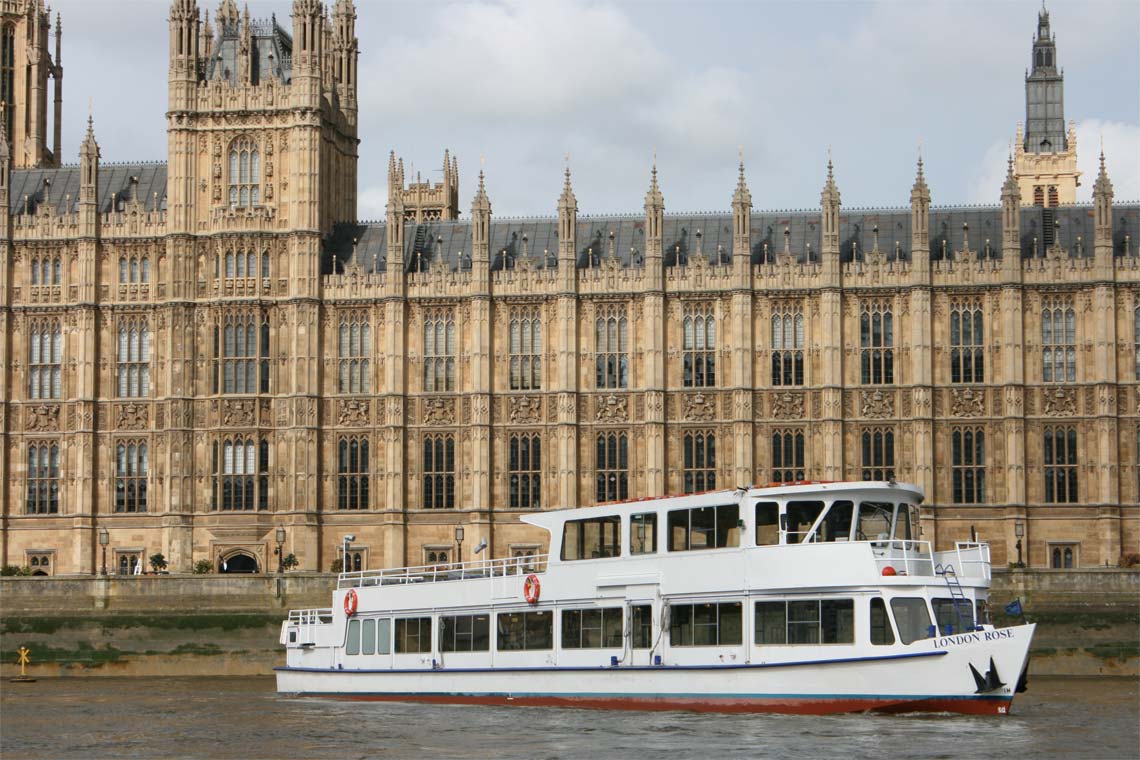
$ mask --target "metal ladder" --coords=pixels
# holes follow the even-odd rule
[[[935,570],[936,574],[943,577],[949,591],[960,633],[966,631],[972,622],[972,615],[963,615],[963,610],[971,610],[970,600],[965,595],[955,570],[952,564],[937,564]]]

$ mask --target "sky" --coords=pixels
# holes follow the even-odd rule
[[[459,158],[461,214],[467,216],[482,160],[494,216],[554,216],[568,159],[580,214],[641,213],[655,156],[667,212],[728,211],[741,155],[756,209],[817,208],[830,150],[844,207],[907,206],[920,149],[934,205],[997,204],[1015,124],[1025,118],[1024,81],[1040,6],[1037,2],[716,2],[617,2],[578,0],[474,0],[470,2],[357,0],[359,48],[359,218],[384,217],[389,150],[404,158],[408,173],[438,182],[445,147]],[[64,161],[75,162],[90,106],[104,161],[164,160],[169,0],[54,0],[63,22]],[[1077,123],[1079,167],[1084,173],[1077,200],[1089,200],[1102,139],[1117,202],[1140,199],[1140,2],[1048,2],[1065,84],[1065,118]],[[249,2],[252,17],[276,16],[289,29],[291,1]],[[213,17],[218,2],[199,2]]]

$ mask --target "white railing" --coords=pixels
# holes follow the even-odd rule
[[[958,578],[981,578],[991,580],[991,570],[990,547],[988,543],[972,541],[957,541],[953,551],[939,552],[939,558],[943,563],[952,559]]]
[[[378,570],[359,571],[339,574],[337,587],[342,588],[449,581],[479,578],[487,578],[545,572],[549,554],[487,560],[477,560],[461,563],[450,563]]]
[[[934,576],[934,566],[930,541],[909,540],[877,540],[867,542],[871,547],[876,562],[877,570],[881,576],[889,566],[898,576]],[[888,570],[887,575],[891,574]]]
[[[331,608],[317,608],[313,609],[293,610],[289,612],[288,623],[294,625],[310,625],[327,624],[332,622],[333,616]]]

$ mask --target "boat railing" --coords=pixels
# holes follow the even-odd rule
[[[934,562],[930,541],[918,540],[885,539],[869,541],[880,575],[934,576]]]
[[[292,610],[289,612],[288,623],[296,625],[315,625],[331,623],[333,619],[332,608],[315,608],[311,609]]]
[[[991,568],[990,547],[988,543],[975,541],[956,541],[954,551],[939,552],[940,559],[944,562],[953,558],[953,565],[959,577],[983,578],[987,580],[991,580]]]
[[[461,580],[467,579],[500,577],[545,572],[549,555],[543,554],[506,558],[468,561],[461,563],[446,563],[377,570],[354,571],[340,574],[338,578],[338,588],[357,588],[361,587]]]

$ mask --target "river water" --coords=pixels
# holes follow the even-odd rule
[[[1140,682],[1130,679],[1033,678],[1008,717],[847,715],[829,717],[616,712],[562,709],[372,703],[278,696],[272,678],[202,678],[56,678],[29,684],[0,683],[0,755],[4,758],[327,758],[648,758],[661,759],[750,757],[939,758],[1134,758],[1140,756]]]

